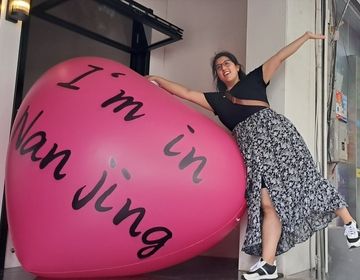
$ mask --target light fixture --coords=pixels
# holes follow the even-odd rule
[[[12,22],[16,23],[16,22],[25,20],[28,17],[30,9],[30,0],[8,0],[7,5],[6,15],[6,19]]]

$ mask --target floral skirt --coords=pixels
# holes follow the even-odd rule
[[[326,227],[335,216],[334,210],[347,206],[345,201],[333,185],[323,178],[317,169],[314,161],[302,137],[292,123],[285,117],[268,108],[259,111],[237,125],[233,130],[233,134],[244,157],[247,168],[247,182],[246,197],[248,209],[248,222],[245,240],[242,250],[247,254],[261,256],[262,252],[262,237],[261,233],[262,217],[260,192],[262,187],[267,188],[282,225],[282,233],[277,247],[276,256],[286,252],[296,244],[306,241],[314,232]]]

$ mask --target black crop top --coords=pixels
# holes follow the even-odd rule
[[[224,92],[205,92],[204,94],[207,101],[214,111],[214,114],[218,116],[220,120],[225,126],[231,130],[240,122],[244,120],[253,114],[261,110],[266,107],[260,106],[251,106],[234,104],[224,96]],[[252,99],[264,101],[268,103],[266,92],[266,88],[269,83],[266,84],[263,79],[262,66],[259,67],[247,74],[245,78],[241,79],[230,91],[229,93],[237,98],[246,99]]]

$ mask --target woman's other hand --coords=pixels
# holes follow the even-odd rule
[[[158,82],[157,83],[157,78],[159,77],[152,75],[148,75],[144,76],[147,80],[158,86],[160,86]]]

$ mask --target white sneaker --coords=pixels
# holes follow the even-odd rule
[[[344,234],[347,238],[347,244],[350,250],[352,248],[360,247],[360,230],[359,230],[355,221],[353,221],[348,225],[344,225],[345,230]]]
[[[257,263],[256,263],[252,266],[250,267],[249,272],[253,272],[257,270],[258,268],[262,266],[264,262],[263,258],[260,258]],[[276,266],[276,260],[275,260],[273,265]]]
[[[266,263],[261,257],[258,262],[250,268],[249,272],[246,273],[242,275],[242,279],[249,280],[274,279],[277,279],[278,277],[276,262],[272,265]]]

